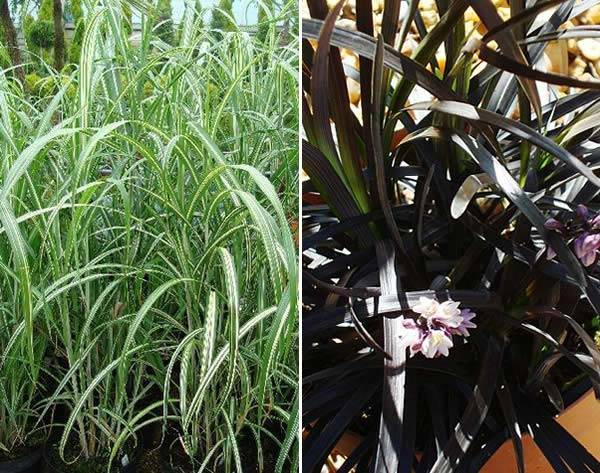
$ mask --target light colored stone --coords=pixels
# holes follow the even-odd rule
[[[579,54],[579,50],[577,45],[577,41],[576,40],[571,38],[572,39],[568,39],[567,44],[569,54],[575,55]]]
[[[407,187],[406,187],[402,189],[402,194],[407,204],[413,204],[414,202],[415,195],[414,190]]]
[[[352,50],[345,48],[340,48],[340,55],[342,59],[342,61],[347,57],[352,55],[353,54]]]
[[[475,31],[476,26],[476,22],[472,21],[465,21],[465,31],[466,35],[468,35]]]
[[[337,4],[340,1],[338,0],[326,0],[327,5],[330,10],[334,8]]]
[[[360,85],[355,81],[353,79],[347,78],[346,83],[347,81],[348,95],[349,93],[350,102],[355,105],[359,103],[360,97]]]
[[[569,75],[572,77],[578,77],[582,75],[584,73],[587,66],[586,62],[582,59],[580,57],[576,57],[571,63],[569,66]]]
[[[595,25],[600,24],[600,5],[595,5],[589,9],[585,14],[585,17],[589,24],[593,24]]]
[[[501,18],[505,21],[509,19],[511,15],[510,14],[510,8],[506,7],[501,7],[497,9],[499,14]]]
[[[566,41],[553,41],[548,43],[545,50],[545,54],[548,60],[548,70],[554,73],[561,74],[568,74],[568,53]]]
[[[437,11],[435,0],[421,0],[419,3],[419,9],[422,11]]]
[[[520,116],[519,107],[518,103],[517,103],[512,111],[511,115],[511,119],[518,121],[519,121]]]
[[[379,28],[382,24],[383,18],[383,13],[375,13],[373,16],[373,23],[375,27],[379,26]]]
[[[600,40],[590,38],[562,40],[548,43],[545,50],[544,60],[536,65],[553,73],[597,80],[600,76]],[[600,5],[595,5],[580,15],[564,23],[559,29],[566,30],[579,25],[600,25]],[[429,31],[440,21],[435,0],[420,0],[419,7],[426,27]],[[472,7],[465,10],[465,31],[468,35],[480,38],[487,31]],[[352,31],[356,30],[356,0],[347,0],[342,11],[341,17],[337,22],[338,26]],[[395,47],[408,57],[412,56],[420,41],[420,38],[413,23],[410,32],[403,44],[396,43]],[[381,31],[383,19],[384,0],[372,0],[374,29],[376,37]],[[360,117],[358,102],[360,94],[359,86],[353,80],[349,80],[349,90],[353,103],[353,111]],[[341,48],[343,64],[359,69],[358,56],[351,51]],[[509,0],[492,0],[503,20],[507,20],[510,16]],[[556,8],[551,8],[537,16],[533,22],[544,23]],[[310,17],[307,0],[302,0],[300,6],[302,17]],[[436,55],[439,66],[443,70],[447,64],[443,52],[438,51]],[[402,1],[399,20],[405,16],[408,9],[408,3]],[[556,87],[556,92],[568,93],[568,87]],[[328,6],[332,8],[339,0],[326,0]],[[475,61],[475,68],[480,69],[483,62]],[[491,42],[489,46],[497,50],[497,43]],[[315,46],[316,42],[310,40]]]
[[[349,19],[343,18],[336,21],[336,26],[342,28],[353,31],[357,31],[356,22],[354,21]]]
[[[356,0],[347,0],[343,7],[343,16],[347,18],[350,17],[355,18],[356,16]]]
[[[406,55],[408,56],[412,56],[418,46],[418,43],[416,39],[412,36],[410,36],[405,43],[402,48],[401,52]]]
[[[430,10],[426,11],[422,11],[421,14],[425,25],[428,29],[432,27],[439,22],[439,16],[437,12],[433,10]]]
[[[358,70],[359,68],[359,60],[358,56],[351,52],[348,52],[342,59],[343,63],[348,65]]]
[[[350,10],[346,12],[343,12],[342,17],[348,19],[355,21],[356,21],[356,11],[354,10]]]
[[[468,7],[465,13],[464,18],[465,16],[465,21],[470,21],[476,23],[480,20],[478,16],[472,7]]]
[[[480,23],[476,24],[474,26],[475,29],[470,34],[470,38],[472,38],[481,39],[483,36],[481,32],[479,30],[478,26]]]
[[[585,38],[577,41],[577,45],[579,49],[584,57],[591,61],[595,61],[600,59],[600,41],[592,38]]]

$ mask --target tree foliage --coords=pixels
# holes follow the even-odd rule
[[[260,41],[264,41],[267,39],[267,35],[270,30],[269,23],[271,19],[274,12],[274,5],[272,0],[265,0],[259,3],[258,18],[258,30],[257,34]]]
[[[80,19],[76,24],[75,30],[69,47],[68,56],[69,62],[75,64],[79,63],[80,59],[81,49],[83,38],[85,30],[85,23],[83,19]]]
[[[42,0],[38,11],[38,15],[37,19],[41,21],[45,20],[48,21],[53,21],[53,0]]]
[[[12,65],[16,66],[15,71],[16,76],[21,80],[23,80],[23,70],[21,64],[21,55],[18,46],[17,34],[11,15],[8,3],[8,0],[0,0],[0,39],[8,57],[0,58],[0,62],[8,62],[9,58]]]
[[[219,0],[217,8],[213,9],[212,13],[211,24],[211,29],[219,31],[231,31],[235,30],[235,23],[231,20],[234,18],[233,11],[233,4],[232,0]]]
[[[70,3],[70,10],[73,17],[73,20],[76,25],[78,21],[83,18],[83,12],[81,0],[72,0]]]
[[[159,38],[163,41],[170,44],[174,42],[174,27],[172,19],[172,9],[171,0],[159,0],[156,9],[156,20],[157,24],[156,33]]]
[[[53,47],[55,39],[54,23],[49,20],[38,20],[34,22],[29,30],[29,38],[31,42],[36,48],[49,49]]]

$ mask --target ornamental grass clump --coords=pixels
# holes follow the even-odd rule
[[[303,19],[303,167],[308,177],[303,186],[303,472],[319,472],[325,463],[341,472],[477,472],[507,439],[515,448],[515,471],[524,471],[523,435],[530,435],[555,471],[597,471],[600,463],[553,417],[590,386],[600,398],[600,353],[593,339],[600,323],[600,276],[597,259],[600,180],[597,148],[600,81],[558,75],[543,68],[546,42],[598,36],[596,29],[583,26],[565,30],[560,26],[585,13],[592,3],[570,1],[510,2],[510,16],[503,20],[490,0],[435,2],[440,21],[426,26],[417,2],[386,1],[381,20],[374,26],[372,2],[356,1],[355,18],[350,20],[343,1],[330,6],[323,0],[307,0],[310,18]],[[403,48],[408,33],[420,39],[414,48]],[[347,17],[335,25],[343,9]],[[472,27],[464,26],[467,13]]]
[[[7,70],[0,73],[0,284],[0,459],[47,441],[45,456],[57,471],[103,472],[136,462],[153,453],[176,471],[242,471],[242,463],[260,471],[291,471],[298,462],[297,333],[297,251],[290,225],[297,217],[298,108],[297,103],[297,42],[280,43],[276,23],[296,14],[292,3],[274,13],[268,42],[238,31],[224,34],[218,43],[202,26],[202,15],[187,1],[176,44],[168,44],[155,36],[158,19],[151,4],[130,2],[142,24],[139,43],[131,44],[119,2],[87,3],[79,63],[61,74],[48,65],[43,67],[55,89],[47,94],[29,93]]]

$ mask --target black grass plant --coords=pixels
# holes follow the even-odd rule
[[[592,6],[594,2],[555,1],[511,2],[512,18],[503,22],[490,0],[435,1],[441,20],[427,32],[413,0],[403,21],[399,21],[400,0],[386,0],[380,32],[374,30],[371,0],[356,1],[356,31],[335,27],[344,1],[329,10],[324,0],[308,0],[311,18],[303,19],[302,67],[303,167],[309,177],[303,188],[303,472],[318,472],[345,432],[357,434],[362,440],[347,457],[339,472],[476,472],[507,438],[513,442],[517,470],[523,472],[523,435],[530,435],[556,471],[599,471],[600,464],[554,419],[578,390],[590,388],[600,397],[600,356],[592,338],[598,326],[600,309],[599,234],[595,221],[600,204],[598,137],[600,82],[554,74],[538,68],[546,42],[563,38],[599,37],[596,28],[578,27],[564,32],[559,26]],[[474,8],[486,33],[479,39],[465,33],[463,17],[468,6]],[[420,42],[410,57],[400,54],[399,49],[413,21],[420,33]],[[346,83],[348,76],[360,83],[361,108],[351,108]],[[342,47],[359,54],[359,72],[341,61]],[[430,94],[431,101],[414,102],[415,90]],[[437,50],[445,50],[445,67],[436,63]],[[550,12],[548,21],[533,23],[540,14]]]

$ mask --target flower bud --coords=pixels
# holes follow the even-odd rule
[[[553,218],[549,218],[545,223],[544,225],[546,229],[551,230],[561,230],[564,226],[562,223],[557,220]]]
[[[576,212],[579,217],[583,220],[587,219],[588,215],[588,209],[585,205],[581,204],[579,204],[578,206],[577,204]]]

